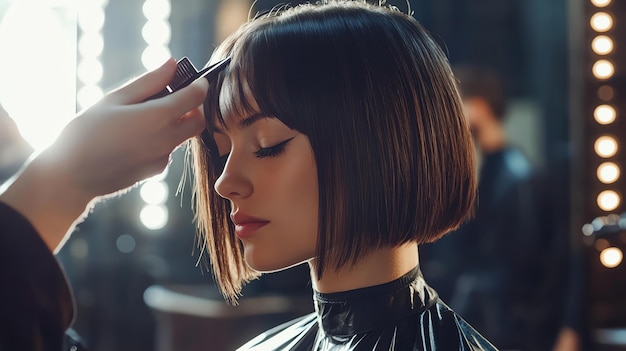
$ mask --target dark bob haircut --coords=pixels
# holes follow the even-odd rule
[[[319,188],[319,214],[316,265],[318,277],[326,270],[353,264],[370,251],[382,247],[391,247],[414,241],[420,243],[431,242],[459,226],[471,213],[476,191],[475,161],[470,132],[463,115],[461,100],[446,56],[421,25],[412,17],[392,8],[358,1],[333,1],[315,5],[310,4],[268,13],[248,22],[221,44],[213,54],[211,63],[230,55],[232,62],[210,87],[205,106],[208,133],[192,141],[196,217],[200,236],[209,253],[213,272],[225,296],[234,302],[245,282],[259,275],[243,261],[243,248],[229,220],[229,202],[218,195],[213,188],[224,164],[217,157],[212,136],[216,123],[223,123],[224,110],[235,109],[244,117],[246,113],[261,112],[274,117],[308,137],[315,157]],[[230,90],[231,101],[219,101],[222,89]],[[252,111],[251,98],[262,111]]]

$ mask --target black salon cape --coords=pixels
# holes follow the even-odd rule
[[[0,282],[2,282],[0,289],[0,351],[75,351],[84,349],[75,339],[66,333],[73,320],[74,302],[64,273],[56,260],[29,221],[12,208],[0,202]]]
[[[413,271],[394,281],[381,285],[344,292],[329,294],[315,293],[314,299],[316,312],[276,327],[260,335],[243,346],[237,351],[266,351],[270,350],[293,351],[392,351],[430,350],[449,351],[491,351],[497,349],[439,299],[437,293],[426,284],[418,266]]]

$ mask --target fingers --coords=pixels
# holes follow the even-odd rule
[[[208,90],[208,81],[205,79],[199,79],[188,86],[163,98],[151,101],[158,104],[172,116],[180,117],[187,112],[203,104],[205,98]]]
[[[206,127],[205,120],[202,108],[198,107],[187,113],[177,121],[173,128],[171,136],[172,136],[174,145],[178,145],[188,139],[195,136],[200,134]]]
[[[149,102],[156,104],[155,108],[160,109],[171,119],[167,125],[172,129],[168,132],[171,145],[177,145],[189,138],[199,134],[205,129],[205,121],[202,107],[208,88],[208,83],[206,79],[199,79],[199,80],[184,88],[172,94],[160,99]]]
[[[138,103],[159,92],[164,89],[173,78],[176,70],[176,61],[171,58],[158,68],[152,71],[146,73],[108,94],[105,99],[117,104],[124,105]]]

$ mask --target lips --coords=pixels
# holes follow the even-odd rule
[[[268,224],[270,221],[259,218],[254,217],[238,211],[235,213],[231,213],[230,217],[232,221],[235,225],[235,234],[241,239],[250,237],[260,228]]]

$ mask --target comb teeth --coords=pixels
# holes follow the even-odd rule
[[[172,91],[177,91],[181,84],[182,84],[189,79],[193,77],[197,76],[198,72],[193,64],[189,60],[187,57],[184,57],[177,62],[177,67],[174,78],[172,80],[169,85]]]

